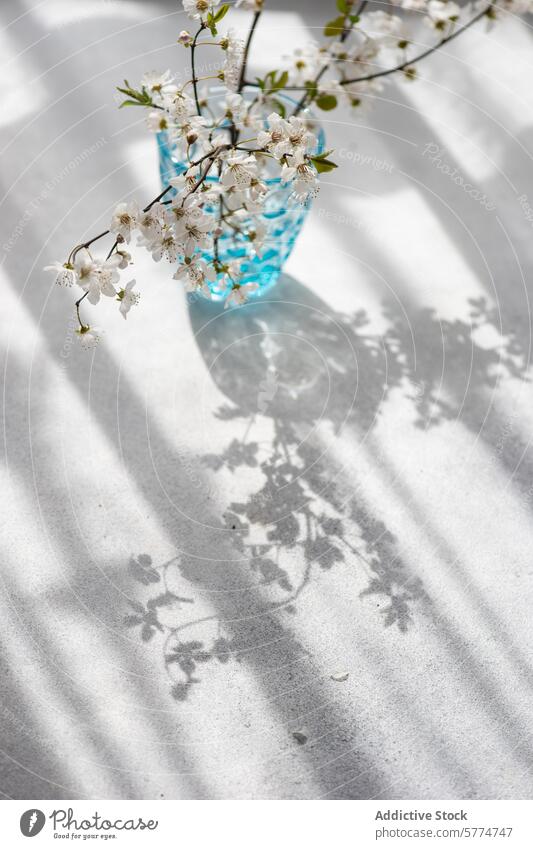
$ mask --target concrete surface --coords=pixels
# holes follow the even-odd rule
[[[55,288],[41,268],[105,225],[112,205],[130,194],[149,201],[158,188],[155,148],[136,112],[116,109],[112,86],[153,67],[179,67],[186,54],[173,43],[184,22],[174,3],[5,0],[1,7],[2,282],[3,426],[5,461],[0,473],[2,655],[0,789],[7,798],[527,798],[532,794],[532,571],[531,340],[532,180],[533,118],[531,29],[509,20],[487,36],[479,27],[424,64],[416,86],[398,79],[362,116],[329,113],[324,124],[342,168],[328,177],[282,281],[267,301],[225,314],[209,304],[188,304],[166,269],[141,259],[136,274],[143,299],[126,323],[109,304],[97,316],[108,335],[94,356],[78,350],[72,338],[72,293]],[[261,70],[323,16],[324,4],[300,2],[290,14],[281,0],[271,4],[259,37]],[[495,205],[490,210],[471,194],[477,188]],[[443,149],[438,162],[423,152],[434,144]]]

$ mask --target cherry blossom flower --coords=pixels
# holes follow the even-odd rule
[[[393,15],[381,10],[377,10],[366,15],[365,22],[368,28],[366,30],[376,42],[385,47],[396,47],[399,42],[408,40],[407,32],[404,20],[397,15]]]
[[[194,292],[201,290],[204,295],[211,298],[211,292],[208,284],[215,282],[217,278],[217,274],[213,266],[208,264],[198,256],[192,257],[187,256],[184,261],[184,264],[180,266],[174,275],[174,279],[182,281],[187,292]]]
[[[159,262],[164,257],[169,263],[176,263],[180,252],[180,246],[173,231],[169,227],[165,227],[161,234],[156,235],[153,240],[145,245],[152,255],[154,261]]]
[[[166,220],[166,208],[159,202],[152,205],[147,211],[140,214],[138,222],[138,226],[144,240],[150,242],[163,232]]]
[[[103,330],[99,327],[87,325],[81,325],[76,331],[79,341],[83,348],[87,349],[94,348],[100,340],[103,334]]]
[[[83,249],[76,257],[75,265],[78,282],[83,291],[87,293],[87,300],[94,305],[98,303],[101,295],[112,297],[116,296],[115,284],[119,282],[120,276],[117,270],[120,259],[115,255],[103,262],[93,259],[87,251]]]
[[[152,94],[161,94],[165,88],[171,84],[174,79],[174,77],[169,70],[163,72],[153,71],[145,73],[141,79],[141,85],[145,88]]]
[[[425,11],[427,7],[428,0],[391,0],[391,3],[409,11]]]
[[[162,100],[164,107],[171,116],[177,120],[183,120],[196,113],[194,100],[187,95],[183,90],[178,89]]]
[[[51,265],[45,267],[44,270],[53,272],[56,275],[55,284],[65,287],[71,287],[77,280],[77,276],[75,268],[70,262],[62,263],[56,261]]]
[[[129,243],[132,235],[132,230],[136,228],[139,217],[139,208],[137,203],[133,201],[129,203],[124,202],[117,205],[114,211],[110,227],[110,232],[114,233],[121,237],[125,242]]]
[[[223,80],[225,84],[230,91],[236,91],[239,85],[241,68],[244,56],[244,42],[237,36],[233,30],[229,30],[228,34],[221,42],[222,49],[225,50],[226,56],[222,71]]]
[[[173,205],[172,210],[174,217],[174,232],[176,240],[183,248],[183,253],[187,256],[191,256],[197,248],[209,248],[210,240],[209,235],[214,228],[214,217],[205,213],[195,205],[194,197],[188,197],[184,202]]]
[[[226,117],[227,117],[237,123],[243,121],[246,117],[248,112],[248,108],[243,96],[237,93],[229,92],[225,100],[224,106]]]
[[[297,48],[290,57],[285,57],[288,63],[288,70],[291,83],[297,85],[304,85],[308,82],[311,82],[328,62],[328,55],[316,43],[311,43],[304,48]]]
[[[296,200],[300,202],[305,202],[311,197],[317,194],[319,185],[316,173],[310,165],[304,154],[300,150],[295,152],[292,156],[288,157],[289,163],[282,166],[281,179],[283,183],[292,183],[292,193]]]
[[[83,347],[93,347],[101,332],[83,321],[79,311],[107,296],[116,298],[123,318],[139,300],[134,279],[123,287],[119,275],[133,262],[130,252],[124,248],[137,232],[137,246],[148,250],[155,262],[165,258],[173,267],[173,276],[190,292],[199,292],[209,297],[214,286],[226,294],[226,307],[238,306],[259,288],[256,283],[243,283],[245,271],[254,257],[262,257],[274,231],[270,222],[273,192],[284,186],[288,209],[296,202],[305,203],[318,192],[318,174],[335,167],[328,154],[320,155],[314,115],[307,110],[329,110],[342,101],[359,110],[371,104],[386,84],[386,76],[402,69],[407,76],[414,77],[412,64],[461,31],[455,24],[465,12],[464,30],[483,16],[489,24],[506,12],[517,15],[533,11],[533,0],[476,0],[461,7],[455,0],[390,0],[399,15],[383,9],[363,12],[367,4],[337,0],[338,16],[325,25],[323,46],[315,43],[296,49],[286,63],[287,71],[274,68],[262,78],[255,78],[248,68],[243,39],[232,29],[217,33],[231,5],[258,15],[263,10],[263,0],[239,0],[221,7],[219,0],[183,0],[183,9],[197,24],[180,32],[177,42],[194,51],[208,44],[222,51],[213,67],[198,65],[185,84],[169,70],[145,72],[136,89],[126,81],[120,91],[128,98],[121,105],[142,107],[150,131],[161,134],[172,151],[173,172],[182,171],[169,179],[161,194],[142,212],[135,202],[120,202],[114,210],[109,230],[114,240],[108,260],[92,256],[93,244],[107,232],[85,243],[92,249],[75,247],[66,262],[46,266],[61,286],[77,284],[86,295],[77,301],[79,336]],[[409,11],[437,31],[434,46],[416,56],[416,43],[405,26]],[[198,90],[199,77],[219,80],[216,90]],[[229,262],[236,246],[240,259]],[[299,95],[284,96],[294,86]],[[354,13],[363,8],[361,19]]]
[[[200,19],[205,20],[208,14],[213,12],[218,4],[218,0],[215,3],[215,0],[183,0],[183,7],[185,11],[191,19]]]
[[[191,46],[194,40],[192,35],[186,30],[182,30],[179,35],[178,39],[178,43],[179,43],[187,47]]]
[[[384,85],[380,79],[375,79],[363,81],[355,82],[342,86],[343,92],[348,101],[351,106],[356,107],[361,111],[370,107],[373,102],[372,98],[383,91]]]
[[[156,133],[163,132],[170,128],[169,116],[165,112],[159,111],[152,111],[146,117],[146,125],[149,130]]]
[[[137,304],[140,298],[139,293],[133,292],[133,289],[136,284],[136,280],[134,279],[127,284],[125,288],[118,290],[117,299],[120,303],[119,310],[125,320],[129,311],[132,306]]]
[[[227,156],[225,163],[225,169],[220,180],[222,185],[229,188],[234,187],[241,189],[249,187],[252,181],[257,175],[257,162],[255,156],[244,153],[236,152]]]
[[[116,255],[121,258],[118,263],[117,267],[122,270],[128,267],[128,265],[132,263],[132,257],[130,253],[124,250],[116,250]]]
[[[453,0],[429,0],[427,7],[427,16],[426,21],[429,25],[438,29],[442,29],[458,20],[460,15],[461,9]]]
[[[236,7],[240,7],[248,11],[259,12],[263,10],[264,0],[238,0],[235,4]]]
[[[248,296],[259,288],[259,284],[251,282],[253,283],[239,284],[235,284],[226,298],[224,308],[227,309],[233,306],[240,306],[247,302]]]

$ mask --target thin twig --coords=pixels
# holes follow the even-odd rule
[[[392,68],[376,72],[357,78],[339,81],[341,85],[348,85],[353,83],[366,81],[401,71],[430,55],[471,27],[475,23],[488,14],[492,6],[492,2],[486,8],[479,12],[460,28],[451,33],[431,48],[427,49],[414,58],[407,60],[400,64]]]
[[[360,77],[339,81],[340,85],[347,85],[365,81],[395,73],[404,69],[427,57],[458,36],[489,13],[493,5],[491,2],[486,8],[478,13],[463,26],[420,54],[392,68],[379,71]],[[307,92],[307,87],[303,86],[285,86],[284,91]],[[244,85],[249,87],[258,88],[258,82],[245,81]]]
[[[254,15],[253,21],[249,32],[244,51],[238,88],[237,90],[240,94],[245,83],[245,76],[249,53],[256,28],[262,11],[257,11]]]
[[[195,52],[198,38],[206,27],[206,23],[202,23],[194,38],[191,48],[191,61],[192,79],[195,101],[198,114],[200,116],[202,115],[198,93],[198,81],[195,66]]]
[[[295,108],[293,115],[297,116],[307,104],[310,94],[308,89]],[[318,73],[313,81],[313,87],[317,85],[324,75],[329,69],[331,65],[331,61],[329,61]],[[341,34],[340,39],[341,43],[345,42],[353,30],[355,24],[351,22],[350,26],[345,26]],[[366,5],[367,0],[362,1],[357,12],[357,17],[361,13]]]

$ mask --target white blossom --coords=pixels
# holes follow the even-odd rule
[[[240,306],[247,302],[248,296],[259,288],[258,283],[248,283],[246,284],[235,284],[226,299],[224,307],[226,309],[232,306]]]
[[[225,61],[222,70],[223,79],[226,86],[230,91],[236,91],[239,84],[241,71],[244,55],[244,42],[237,36],[233,30],[229,30],[226,36],[221,40],[221,45],[226,54]]]
[[[365,32],[368,32],[375,41],[386,47],[395,47],[400,42],[408,39],[404,20],[397,15],[390,14],[381,10],[368,13],[365,18]]]
[[[70,287],[76,282],[77,278],[76,270],[72,264],[68,262],[66,263],[61,263],[56,261],[51,265],[45,267],[44,270],[53,272],[56,276],[55,283],[61,286]]]
[[[508,12],[515,15],[521,15],[529,13],[533,13],[533,0],[495,0],[494,4],[495,8],[493,11],[499,12],[500,10]],[[479,8],[483,8],[486,4],[478,4]]]
[[[239,189],[248,188],[251,184],[253,179],[257,177],[257,162],[255,156],[240,152],[231,153],[226,159],[225,166],[221,179],[221,184],[228,188],[235,187]]]
[[[400,7],[408,11],[422,11],[426,10],[427,6],[428,0],[390,0],[391,3]]]
[[[305,151],[317,147],[317,137],[309,131],[305,120],[296,116],[291,116],[287,121],[275,113],[271,113],[267,120],[268,129],[258,132],[258,145],[270,151],[277,159],[281,159],[284,155],[293,153],[299,150]]]
[[[289,164],[284,164],[281,173],[281,179],[283,183],[291,183],[292,193],[295,198],[301,202],[305,202],[310,198],[317,194],[319,185],[316,173],[311,166],[305,156],[301,151],[297,151],[295,154],[289,157]]]
[[[169,116],[164,111],[158,110],[154,110],[146,115],[146,123],[147,127],[150,131],[155,133],[167,131],[170,127]]]
[[[428,18],[425,19],[429,25],[439,29],[443,29],[447,25],[459,19],[461,8],[452,0],[429,0],[427,7]]]
[[[197,248],[208,248],[210,244],[210,238],[209,234],[213,231],[215,224],[213,216],[206,214],[197,206],[192,203],[193,197],[186,199],[192,202],[189,206],[176,204],[172,210],[175,218],[174,229],[175,238],[183,249],[183,253],[187,256],[191,256]]]
[[[198,150],[206,150],[206,152],[211,149],[211,143],[209,140],[210,131],[209,122],[206,118],[196,115],[178,121],[176,129],[188,146],[196,145]]]
[[[163,98],[163,104],[165,109],[171,117],[177,120],[183,120],[196,113],[195,101],[187,95],[183,90],[178,89]]]
[[[149,210],[140,214],[138,222],[138,226],[144,240],[151,242],[158,236],[162,234],[166,221],[166,209],[159,201],[151,206]]]
[[[208,284],[216,281],[217,274],[213,266],[208,264],[198,256],[193,257],[186,257],[184,262],[178,269],[174,275],[174,279],[183,281],[186,292],[193,292],[201,290],[204,295],[211,298],[211,291]]]
[[[141,86],[147,89],[152,94],[161,94],[165,88],[171,84],[174,79],[174,77],[168,69],[166,72],[152,71],[145,73],[141,79]]]
[[[293,53],[290,57],[284,57],[287,61],[289,74],[291,83],[298,85],[302,85],[314,79],[323,67],[328,63],[329,59],[327,52],[323,50],[315,43],[311,43],[304,48],[295,49]]]
[[[171,263],[176,263],[180,252],[180,246],[172,229],[168,226],[163,229],[162,233],[155,236],[152,241],[143,243],[152,255],[152,258],[157,262],[164,258]]]
[[[240,7],[248,11],[259,12],[263,10],[264,0],[238,0],[235,4],[236,8]]]
[[[119,290],[117,297],[120,303],[119,310],[122,316],[126,319],[130,308],[138,303],[140,297],[139,293],[133,292],[133,289],[136,284],[136,280],[134,279],[127,284],[125,288]]]
[[[124,250],[116,250],[116,255],[121,258],[118,263],[117,267],[122,270],[128,267],[128,265],[132,263],[132,257],[130,253]]]
[[[101,295],[112,297],[116,296],[115,284],[119,282],[120,276],[117,270],[120,259],[114,256],[103,262],[92,258],[88,251],[84,249],[76,255],[75,266],[78,284],[87,294],[88,301],[94,305],[98,303]]]
[[[224,104],[225,115],[236,123],[243,121],[247,117],[248,107],[243,96],[237,93],[230,92],[226,97]]]
[[[103,333],[102,329],[96,326],[82,325],[76,332],[81,345],[86,349],[94,348],[98,343]]]
[[[199,166],[192,166],[185,171],[175,177],[172,177],[169,181],[169,185],[176,189],[179,192],[185,192],[190,193],[196,186],[201,175]]]
[[[343,91],[350,104],[360,110],[364,108],[369,108],[372,103],[372,97],[383,91],[384,85],[380,79],[369,80],[356,82],[341,86]]]
[[[200,19],[205,20],[208,14],[213,12],[218,4],[218,0],[183,0],[183,7],[185,11],[191,19]]]
[[[114,211],[110,226],[110,232],[114,233],[122,238],[125,242],[129,243],[132,235],[132,230],[136,228],[139,217],[139,208],[137,202],[133,201],[129,203],[125,202],[118,204]]]
[[[266,225],[261,220],[253,223],[246,233],[248,240],[251,242],[253,254],[258,257],[262,257],[264,252],[264,243],[268,231]]]

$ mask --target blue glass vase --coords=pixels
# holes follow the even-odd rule
[[[284,183],[278,177],[263,179],[268,188],[265,199],[264,212],[249,219],[253,230],[253,221],[261,220],[267,228],[262,255],[251,257],[245,246],[250,244],[227,225],[219,239],[218,252],[219,260],[223,263],[241,259],[242,283],[256,283],[259,287],[249,294],[251,298],[260,297],[275,285],[292,250],[310,208],[311,201],[303,204],[292,197],[292,186]],[[183,173],[188,165],[182,160],[179,148],[170,140],[167,132],[161,132],[157,134],[162,185],[164,189],[170,179]],[[221,273],[215,281],[209,284],[212,300],[223,301],[227,294],[227,283],[223,283],[224,277]],[[322,129],[315,126],[314,130],[318,138],[317,153],[322,153],[325,147],[325,137]],[[213,253],[203,250],[202,257],[211,266],[214,261]],[[218,175],[209,175],[205,181],[215,185],[218,180]]]

